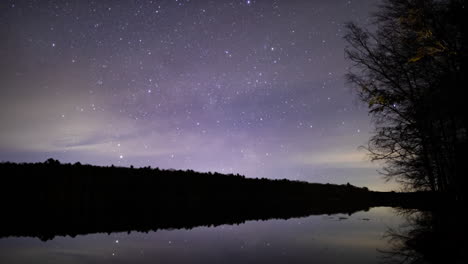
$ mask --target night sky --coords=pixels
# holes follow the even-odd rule
[[[377,2],[372,0],[348,1],[329,0],[305,1],[284,0],[218,1],[175,0],[167,1],[45,1],[5,1],[0,2],[0,160],[22,162],[43,161],[51,157],[64,162],[78,162],[100,165],[143,166],[243,174],[249,177],[284,178],[314,182],[347,183],[379,190],[396,189],[394,183],[385,184],[376,171],[379,166],[370,162],[359,146],[366,144],[372,130],[372,124],[365,105],[361,104],[344,78],[350,64],[344,57],[343,23],[353,21],[366,26]]]

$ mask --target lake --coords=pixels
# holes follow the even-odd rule
[[[391,246],[384,236],[390,228],[397,229],[405,223],[405,218],[399,214],[397,210],[389,207],[375,207],[367,211],[360,211],[353,214],[315,215],[298,218],[250,221],[237,225],[202,226],[189,229],[159,230],[155,232],[139,232],[99,233],[69,237],[57,236],[46,242],[34,237],[10,237],[0,239],[0,263],[206,263],[353,263],[377,263],[382,261],[385,254],[380,251],[391,251]]]

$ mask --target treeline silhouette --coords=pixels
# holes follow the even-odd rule
[[[465,163],[468,158],[468,115],[466,115],[466,89],[468,60],[466,22],[467,12],[465,0],[382,0],[373,18],[371,29],[367,30],[352,23],[348,24],[345,38],[349,44],[346,50],[347,56],[354,65],[347,79],[355,86],[360,99],[368,105],[369,113],[373,118],[375,125],[375,132],[367,147],[373,159],[386,162],[386,166],[382,172],[389,179],[395,179],[412,190],[429,190],[452,195],[454,200],[464,201],[466,197],[467,182]]]
[[[0,237],[9,236],[35,236],[45,240],[50,239],[57,235],[73,235],[100,232],[128,231],[133,230],[145,231],[166,228],[190,228],[202,225],[213,225],[239,223],[254,219],[287,218],[318,214],[351,213],[377,206],[419,207],[433,197],[424,193],[384,193],[371,191],[350,185],[317,184],[298,181],[245,178],[239,175],[212,173],[201,173],[190,170],[162,170],[158,168],[108,167],[76,164],[62,164],[56,160],[50,159],[43,163],[0,163],[0,201],[2,213],[2,224],[0,230]]]

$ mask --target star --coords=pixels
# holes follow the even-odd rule
[[[205,171],[225,170],[251,177],[282,178],[297,178],[308,181],[326,181],[316,175],[330,173],[320,164],[312,166],[301,158],[340,152],[349,152],[340,156],[355,156],[355,149],[367,139],[370,117],[358,106],[344,79],[348,65],[343,55],[344,43],[342,27],[337,21],[368,20],[375,1],[363,0],[359,2],[360,8],[351,10],[347,0],[337,1],[162,1],[151,0],[138,2],[77,1],[72,5],[64,1],[55,1],[51,9],[49,1],[10,1],[13,8],[2,10],[1,36],[0,49],[8,52],[0,61],[1,74],[9,78],[0,78],[0,87],[8,87],[5,96],[0,96],[0,111],[7,114],[0,116],[0,122],[7,127],[0,138],[0,145],[13,147],[0,148],[1,160],[11,159],[43,161],[40,153],[58,153],[52,158],[74,163],[78,161],[107,166],[113,160],[121,166],[151,166],[163,168],[184,168]],[[347,176],[343,167],[350,166],[345,159],[334,164],[337,173],[326,182],[339,183]],[[368,163],[353,164],[353,168],[368,168]],[[34,10],[41,10],[41,17],[30,16]],[[359,181],[366,182],[368,174]]]

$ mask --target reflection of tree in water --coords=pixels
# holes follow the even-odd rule
[[[390,250],[386,251],[382,251],[383,263],[468,263],[467,252],[468,247],[466,237],[466,224],[463,223],[465,220],[460,213],[455,210],[445,210],[427,211],[407,210],[399,209],[398,213],[402,215],[406,218],[406,223],[395,229],[389,228],[384,236],[388,241],[390,245]]]

